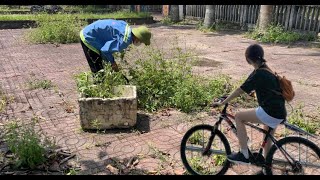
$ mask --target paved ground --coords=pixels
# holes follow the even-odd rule
[[[183,135],[192,124],[210,120],[209,116],[205,114],[193,115],[186,115],[174,110],[165,110],[155,114],[138,113],[138,126],[134,129],[108,131],[104,133],[82,132],[80,128],[76,86],[73,75],[80,72],[89,70],[88,66],[82,51],[80,44],[57,45],[33,45],[26,43],[23,39],[23,35],[27,30],[0,30],[0,81],[2,89],[10,96],[14,96],[14,102],[10,104],[6,112],[0,115],[0,124],[15,118],[29,120],[34,116],[41,117],[40,126],[43,132],[55,139],[58,145],[71,151],[76,154],[83,174],[108,174],[112,173],[106,166],[115,161],[126,163],[130,158],[138,156],[140,159],[136,167],[136,173],[151,174],[180,174],[184,171],[181,163],[179,151],[180,143]],[[254,41],[246,39],[238,32],[210,33],[202,33],[189,26],[177,27],[156,25],[149,26],[153,34],[152,43],[154,47],[166,49],[171,42],[170,38],[177,37],[175,41],[181,46],[198,53],[203,62],[194,68],[194,72],[211,77],[219,73],[226,73],[237,79],[242,76],[246,76],[253,69],[245,62],[244,55],[245,48]],[[320,50],[302,47],[291,47],[276,45],[263,45],[268,63],[279,72],[282,72],[293,81],[297,94],[293,105],[304,103],[307,111],[315,113],[320,104],[317,92],[320,88]],[[57,88],[47,90],[29,90],[26,83],[35,79],[50,79]],[[253,167],[234,166],[226,174],[252,174],[257,170]],[[261,139],[250,130],[250,135],[254,142]],[[233,138],[232,143],[233,150],[237,150],[237,143]]]

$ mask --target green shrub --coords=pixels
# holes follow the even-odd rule
[[[121,72],[116,72],[112,70],[110,63],[105,63],[104,68],[95,74],[91,72],[84,72],[79,74],[75,76],[76,78],[78,92],[79,92],[85,97],[91,97],[110,98],[115,96],[118,94],[114,94],[112,90],[114,86],[123,85],[126,83],[126,82]]]
[[[178,85],[176,92],[173,99],[176,107],[180,109],[184,112],[190,112],[200,110],[207,105],[212,102],[213,98],[219,97],[229,92],[230,92],[229,78],[226,76],[219,76],[211,80],[206,79],[199,77],[194,76],[187,79],[179,84]]]
[[[160,24],[167,25],[171,25],[175,24],[171,19],[169,16],[165,16],[160,22],[162,23]]]
[[[247,33],[247,37],[257,40],[261,42],[281,43],[292,43],[301,40],[311,41],[315,40],[315,36],[309,33],[310,34],[303,34],[291,31],[285,31],[282,25],[270,25],[264,33],[262,33],[257,27],[254,31]]]
[[[63,16],[63,18],[59,18],[59,19],[55,16],[46,15],[42,15],[39,19],[37,23],[38,23],[38,27],[34,29],[30,30],[32,31],[27,34],[27,37],[31,42],[36,43],[71,43],[78,42],[79,40],[79,33],[84,22],[78,19],[74,16],[68,15]]]
[[[206,106],[215,96],[220,96],[229,90],[226,86],[228,82],[228,78],[219,77],[209,80],[193,75],[191,68],[195,60],[195,59],[190,52],[184,52],[179,48],[173,48],[170,58],[163,58],[167,55],[160,50],[150,49],[147,56],[136,61],[136,65],[130,69],[130,74],[132,77],[132,83],[137,86],[138,100],[138,104],[140,108],[150,111],[155,111],[161,108],[174,107],[179,109],[184,112],[189,112],[201,109]]]

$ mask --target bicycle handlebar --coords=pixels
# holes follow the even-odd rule
[[[218,98],[216,102],[222,102],[229,96],[226,95],[224,96],[223,96],[219,98]],[[226,103],[221,113],[224,114],[226,114],[226,111],[229,104],[227,103]],[[212,107],[214,107],[213,105]]]

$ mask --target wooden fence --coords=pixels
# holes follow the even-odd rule
[[[281,6],[274,6],[273,11],[273,20],[276,24],[280,24],[284,26],[286,30],[290,30],[294,29],[304,31],[320,32],[320,6],[318,5],[311,6],[311,5],[305,6],[307,5],[283,5]]]
[[[273,22],[276,24],[280,24],[287,30],[295,30],[316,32],[320,32],[320,5],[274,5],[272,13],[273,13]],[[260,5],[214,5],[214,16],[215,20],[230,22],[234,23],[238,23],[243,26],[254,25],[257,23],[258,18],[260,9]],[[186,17],[204,18],[205,14],[206,5],[186,5]]]

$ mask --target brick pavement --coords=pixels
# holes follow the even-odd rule
[[[1,86],[7,95],[15,97],[14,102],[10,104],[5,114],[1,114],[0,119],[1,124],[13,118],[19,118],[27,121],[34,116],[41,117],[40,126],[43,132],[47,133],[50,137],[54,137],[58,145],[71,151],[76,154],[80,165],[82,174],[111,174],[106,166],[116,160],[124,163],[136,156],[141,157],[136,169],[132,174],[152,174],[156,172],[160,174],[175,174],[182,168],[179,151],[180,142],[184,133],[191,125],[186,115],[174,110],[169,111],[170,117],[160,114],[145,114],[141,112],[138,115],[138,124],[135,129],[125,130],[111,130],[101,133],[81,131],[79,120],[76,86],[73,75],[89,69],[81,48],[79,44],[59,45],[48,44],[44,45],[30,45],[23,40],[23,33],[29,30],[0,30],[0,72]],[[164,36],[172,37],[178,34],[180,38],[187,37],[187,45],[197,45],[196,51],[204,57],[219,61],[224,64],[217,69],[205,67],[196,69],[200,74],[213,75],[218,72],[226,72],[235,77],[245,74],[249,67],[242,65],[238,60],[243,54],[246,46],[252,41],[243,39],[240,35],[228,35],[202,34],[190,28],[182,31],[178,28],[159,26],[150,27],[153,32],[153,43],[162,48],[166,46],[162,40]],[[286,48],[279,46],[266,46],[267,55],[271,55],[271,59],[279,58],[285,63],[278,67],[291,69],[290,75],[300,90],[310,89],[319,90],[318,86],[309,86],[298,83],[299,79],[307,75],[307,81],[314,84],[320,84],[319,75],[319,56],[312,56],[318,53],[318,50],[308,49],[303,49],[303,54],[309,54],[307,62],[305,56],[302,56],[289,65],[293,56],[302,48]],[[56,87],[48,90],[37,89],[33,90],[28,89],[27,83],[34,78],[51,80]],[[233,166],[226,174],[252,174],[257,170],[253,167]],[[303,98],[298,93],[298,98],[303,99],[308,103],[312,103],[312,99],[317,95],[314,91],[306,91],[311,97]],[[155,151],[163,152],[167,159],[162,160],[154,156]],[[254,143],[262,137],[251,131],[249,133]],[[211,118],[205,116],[192,123],[206,121]],[[233,150],[237,149],[236,139],[232,139],[232,146]],[[271,61],[272,66],[280,63]],[[301,68],[306,68],[310,71],[301,71]],[[233,42],[233,47],[227,44]],[[229,64],[226,59],[233,62]]]

